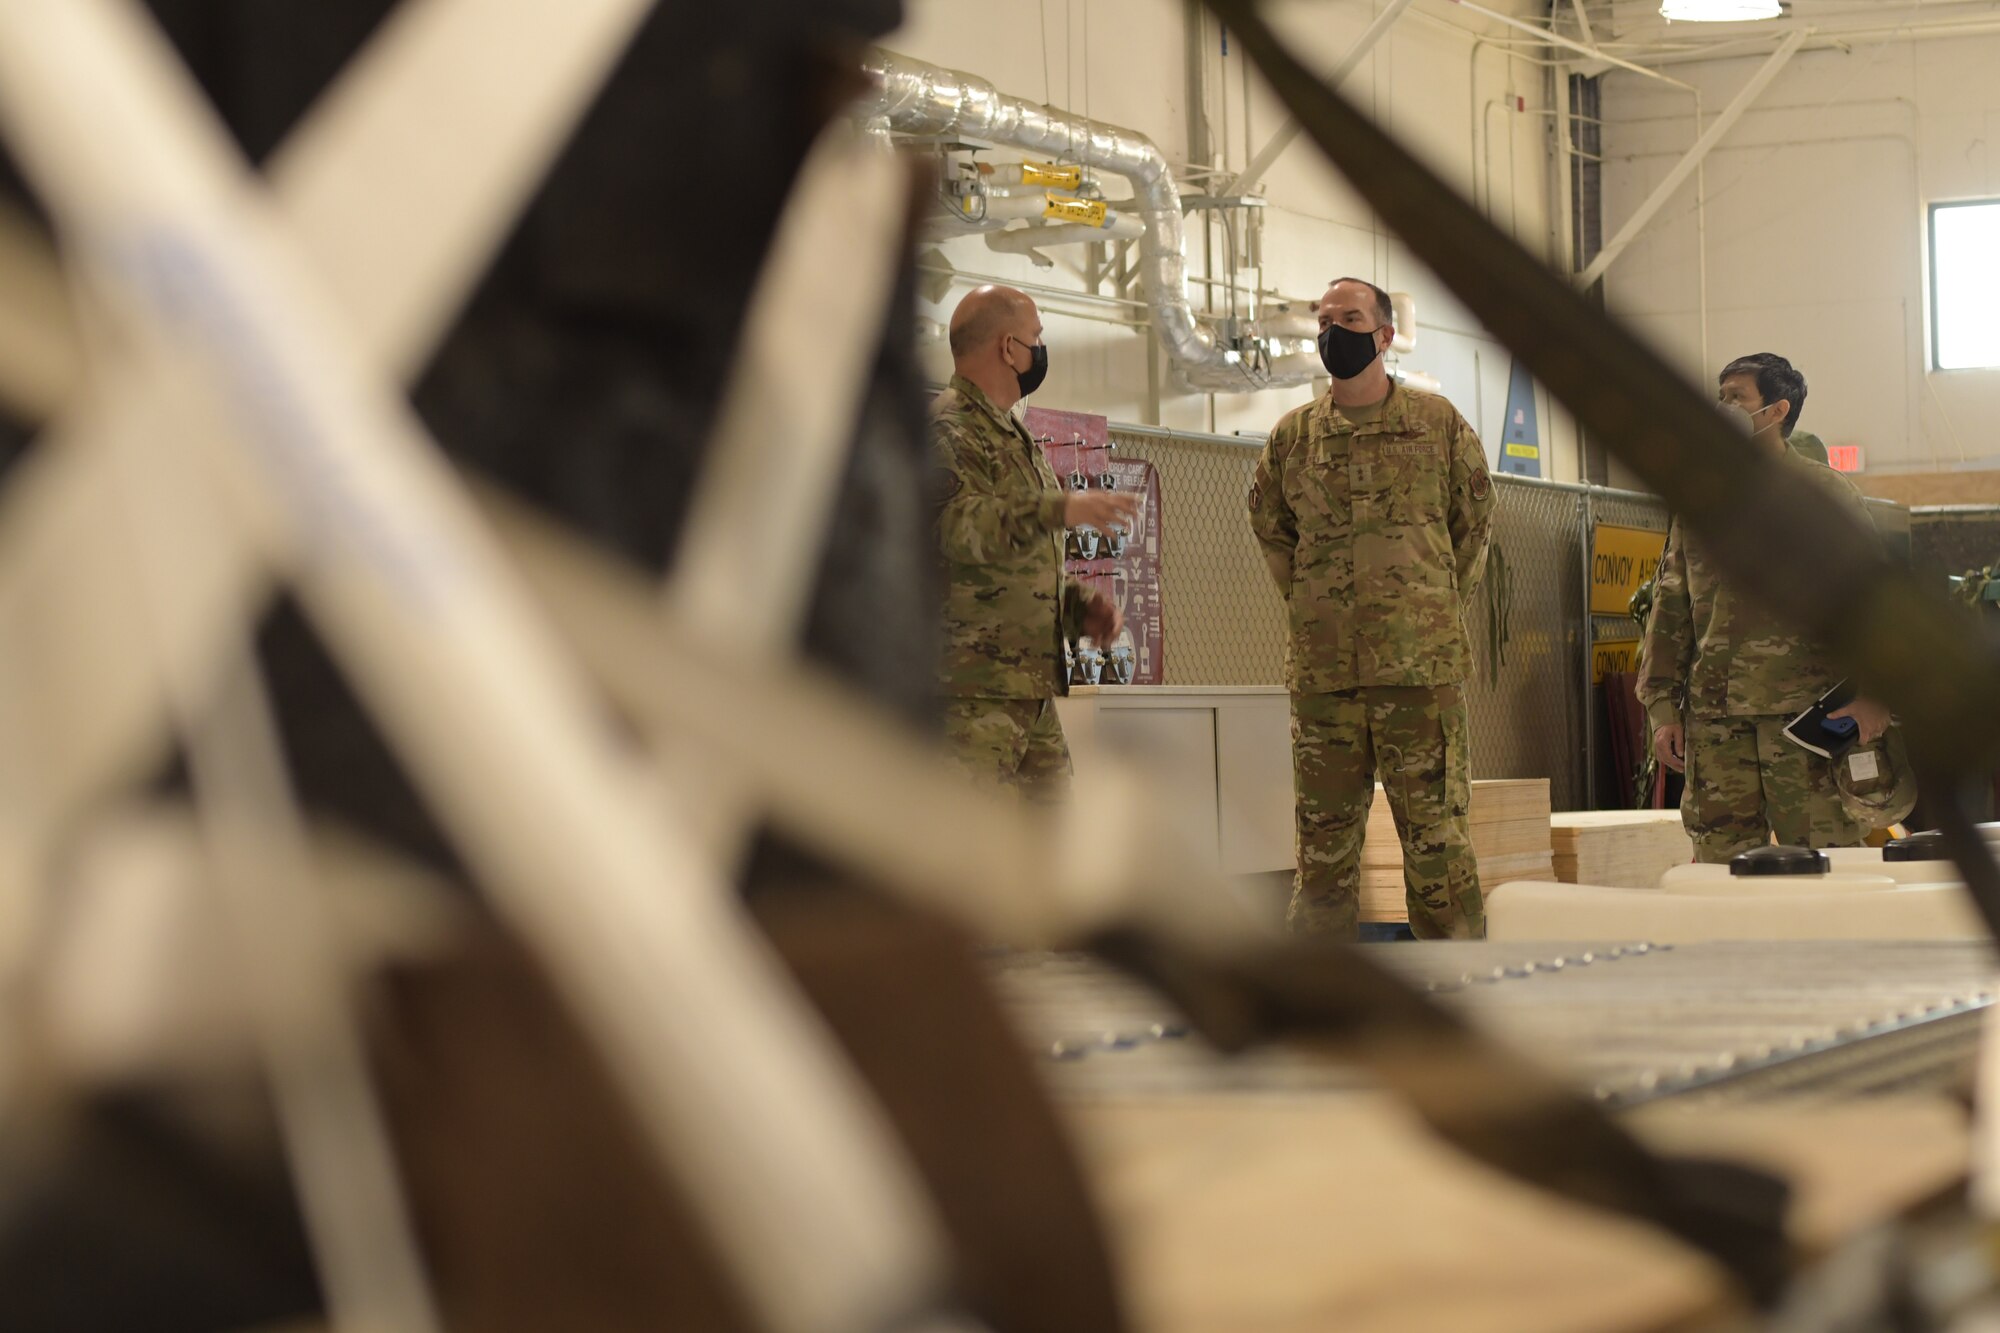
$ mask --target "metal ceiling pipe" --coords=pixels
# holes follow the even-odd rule
[[[1076,244],[1097,244],[1125,238],[1125,232],[1110,227],[1099,228],[1081,224],[1049,224],[986,233],[985,242],[990,250],[1030,257],[1040,267],[1047,267],[1053,262],[1040,252],[1047,248]]]
[[[876,92],[858,103],[856,115],[905,134],[959,135],[1034,154],[1071,161],[1129,181],[1134,195],[1128,210],[1142,220],[1139,273],[1152,325],[1173,368],[1192,388],[1214,392],[1240,392],[1309,382],[1311,369],[1288,357],[1270,365],[1224,345],[1199,320],[1188,296],[1184,222],[1179,193],[1165,156],[1147,136],[1001,94],[991,82],[876,48],[863,61],[863,70],[876,83]],[[1252,341],[1264,336],[1253,321],[1238,321],[1239,336]]]

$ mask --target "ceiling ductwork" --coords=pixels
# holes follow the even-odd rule
[[[1164,155],[1147,136],[1005,95],[984,79],[877,49],[863,63],[878,88],[856,108],[859,116],[874,129],[927,137],[949,136],[1078,164],[1129,181],[1133,198],[1116,206],[1119,214],[1138,221],[1139,277],[1153,328],[1175,372],[1191,387],[1208,392],[1240,392],[1305,383],[1324,374],[1314,353],[1300,348],[1297,331],[1265,330],[1257,321],[1235,320],[1235,338],[1227,341],[1202,324],[1189,299],[1182,199]],[[991,231],[989,238],[1021,236],[1020,242],[1003,241],[994,248],[1034,247],[1033,233]],[[1062,243],[1045,236],[1040,244]]]

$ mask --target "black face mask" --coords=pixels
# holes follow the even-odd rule
[[[1031,361],[1030,367],[1024,371],[1016,371],[1020,392],[1023,398],[1032,395],[1041,385],[1045,379],[1048,371],[1048,350],[1045,344],[1029,346]]]
[[[1374,330],[1362,332],[1335,325],[1330,325],[1320,331],[1317,342],[1322,362],[1334,379],[1346,380],[1356,377],[1374,362],[1379,353],[1373,338]]]

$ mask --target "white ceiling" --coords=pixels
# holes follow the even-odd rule
[[[1787,0],[1784,18],[1746,23],[1669,23],[1659,16],[1657,0],[1586,0],[1580,20],[1573,0],[1553,0],[1555,32],[1585,42],[1611,56],[1649,66],[1666,66],[1689,61],[1764,54],[1788,33],[1803,26],[1811,31],[1805,48],[1928,40],[2000,31],[2000,4],[1990,0]],[[1572,52],[1564,54],[1587,66],[1588,57]]]

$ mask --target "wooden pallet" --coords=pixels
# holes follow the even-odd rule
[[[1564,812],[1551,817],[1551,833],[1556,875],[1563,882],[1634,888],[1655,888],[1666,870],[1693,860],[1692,844],[1677,810]]]

